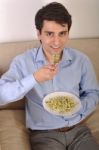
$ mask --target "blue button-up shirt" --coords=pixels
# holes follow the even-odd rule
[[[42,83],[38,83],[35,79],[33,75],[34,72],[44,65],[48,64],[48,63],[43,53],[42,46],[39,48],[34,48],[16,57],[12,62],[8,71],[1,77],[0,82],[0,105],[2,105],[19,100],[25,96],[26,96],[27,100],[26,105],[26,124],[27,128],[43,130],[44,129],[53,129],[62,127],[66,126],[70,126],[74,125],[78,123],[84,119],[95,110],[97,104],[99,99],[99,88],[97,83],[95,74],[93,70],[93,68],[88,57],[83,54],[80,52],[74,49],[69,48],[65,48],[64,47],[62,60],[59,62],[58,67],[58,73],[54,77],[52,80],[46,81]],[[44,109],[42,103],[44,96],[55,91],[63,91],[70,92],[80,98],[82,105],[82,107],[80,111],[71,118],[68,118],[51,114]]]

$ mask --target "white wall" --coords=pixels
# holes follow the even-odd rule
[[[31,40],[37,38],[36,36],[36,32],[34,22],[34,17],[36,12],[41,6],[47,4],[48,2],[55,1],[53,0],[0,0],[0,42],[18,41],[27,40]],[[72,38],[85,37],[99,37],[99,15],[98,17],[99,11],[99,0],[55,0],[62,3],[67,7],[69,11],[72,15],[73,23],[70,33],[70,37]]]

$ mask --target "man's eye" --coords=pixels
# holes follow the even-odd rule
[[[68,33],[66,32],[62,32],[58,35],[63,36],[64,36]]]
[[[53,36],[53,33],[49,32],[45,34],[48,36]]]

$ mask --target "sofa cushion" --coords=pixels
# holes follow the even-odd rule
[[[10,110],[14,109],[15,110],[20,109],[24,109],[25,107],[25,99],[20,100],[15,102],[8,103],[10,104],[2,105],[0,107],[0,111],[2,108],[2,110],[6,109],[8,110],[12,109]]]
[[[28,131],[25,126],[25,118],[24,111],[22,110],[1,110],[0,113],[0,142],[1,150],[28,150],[32,149],[30,148],[29,137]]]

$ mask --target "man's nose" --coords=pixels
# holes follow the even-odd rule
[[[54,36],[54,37],[53,41],[56,46],[58,46],[60,42],[60,40],[59,36]]]

